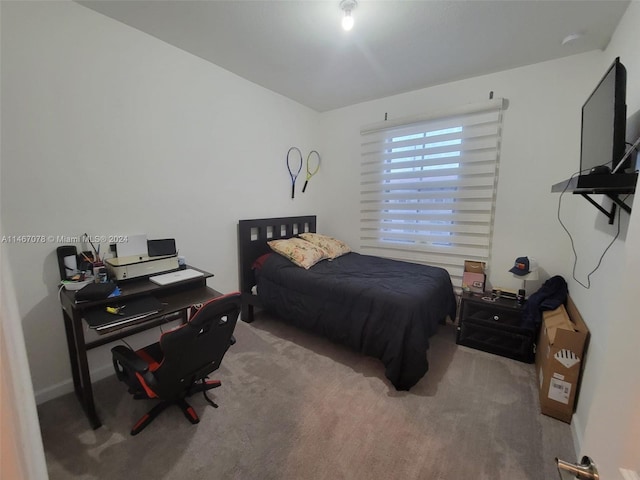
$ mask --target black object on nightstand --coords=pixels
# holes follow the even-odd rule
[[[456,343],[528,363],[532,363],[534,359],[536,335],[536,330],[522,327],[522,306],[516,300],[503,298],[493,298],[490,293],[481,294],[473,293],[462,293],[461,308],[457,333]]]

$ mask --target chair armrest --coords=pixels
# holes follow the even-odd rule
[[[130,349],[121,345],[119,345],[111,349],[114,360],[116,360],[123,366],[140,373],[146,373],[150,366],[134,352]]]

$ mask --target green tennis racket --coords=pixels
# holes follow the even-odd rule
[[[318,171],[320,167],[321,160],[320,156],[318,152],[314,150],[312,150],[307,157],[306,164],[306,179],[303,187],[302,192],[305,192],[309,181]]]

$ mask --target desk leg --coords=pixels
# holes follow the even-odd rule
[[[73,340],[69,345],[69,349],[72,368],[72,372],[74,379],[74,387],[78,398],[93,429],[97,429],[102,425],[95,408],[94,398],[89,370],[86,346],[82,326],[82,317],[74,315],[70,322],[71,333]],[[65,315],[65,325],[67,325],[67,318]]]
[[[242,313],[242,320],[246,322],[247,323],[252,323],[254,319],[254,306],[248,303],[245,303],[245,307]]]
[[[62,308],[66,336],[73,381],[75,393],[79,400],[81,397],[81,387],[78,363],[78,354],[76,346],[72,320],[63,308]]]
[[[241,308],[241,313],[240,317],[244,322],[249,323],[253,322],[254,318],[254,305],[252,302],[254,296],[252,294],[242,293]]]

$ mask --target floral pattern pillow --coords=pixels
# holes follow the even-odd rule
[[[330,259],[334,259],[351,251],[350,247],[344,242],[329,236],[307,232],[298,236],[315,245],[325,251],[328,258]]]
[[[328,258],[325,251],[315,245],[300,238],[284,239],[274,240],[267,242],[270,248],[275,252],[283,256],[302,268],[308,269],[320,261]]]

